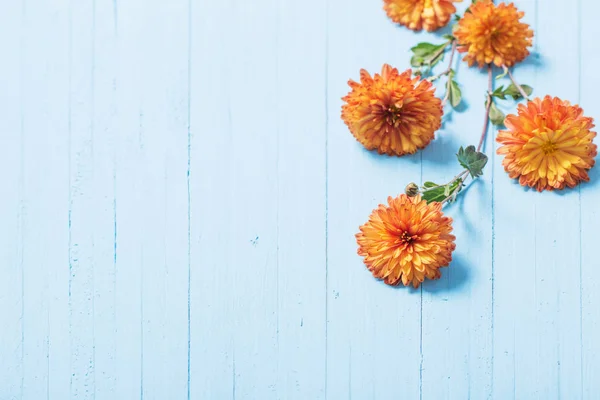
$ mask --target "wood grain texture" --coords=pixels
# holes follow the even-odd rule
[[[190,398],[232,398],[235,392],[235,356],[233,347],[236,322],[234,305],[235,301],[233,282],[236,277],[233,259],[236,247],[232,239],[236,228],[232,214],[236,204],[242,201],[233,197],[234,168],[231,100],[233,86],[231,79],[236,69],[232,61],[233,53],[221,51],[221,47],[234,46],[235,30],[229,15],[233,12],[233,1],[226,0],[218,2],[204,2],[194,5],[191,11],[190,50],[190,130],[188,142],[190,147],[187,159],[190,163],[189,191],[190,267],[190,334],[190,383]]]
[[[277,366],[278,374],[275,397],[295,400],[324,398],[326,388],[327,308],[326,200],[327,166],[326,162],[327,124],[326,84],[327,80],[326,3],[319,0],[300,2],[278,2],[277,56],[276,75],[278,89],[276,110],[278,154],[277,249],[278,256],[277,291]],[[306,22],[311,20],[311,30],[302,29]],[[308,103],[306,99],[319,99]]]
[[[391,288],[373,279],[356,253],[355,233],[375,206],[402,192],[407,182],[444,181],[458,173],[454,154],[460,145],[477,144],[483,119],[486,73],[454,60],[465,106],[448,113],[435,141],[425,151],[401,159],[377,155],[360,147],[340,119],[341,97],[348,93],[347,79],[358,80],[361,67],[375,74],[385,62],[406,69],[410,47],[419,41],[440,41],[439,34],[417,34],[391,24],[378,2],[256,0],[251,2],[176,0],[14,0],[0,3],[0,180],[0,400],[85,399],[596,399],[600,388],[600,327],[598,261],[595,251],[600,172],[593,168],[590,183],[555,194],[526,190],[508,178],[496,153],[495,129],[490,129],[484,149],[491,159],[485,173],[449,211],[458,241],[453,263],[438,281],[425,283],[421,289]],[[597,4],[591,0],[577,0],[566,6],[558,0],[515,0],[536,33],[532,55],[515,69],[515,78],[534,87],[536,96],[555,95],[581,105],[589,117],[600,117],[597,101]],[[515,102],[505,101],[500,108],[514,113]]]
[[[3,396],[10,399],[22,398],[24,373],[23,368],[24,350],[23,311],[23,275],[23,222],[24,218],[23,195],[24,168],[23,149],[23,114],[24,92],[22,83],[24,78],[24,14],[20,3],[14,2],[3,6],[0,15],[0,47],[14,58],[12,63],[0,63],[0,77],[4,90],[0,91],[0,176],[5,186],[0,197],[0,270],[2,274],[0,281],[0,302],[2,321],[0,333],[0,386]]]
[[[115,342],[116,368],[115,393],[118,398],[141,398],[143,391],[143,337],[142,314],[143,268],[142,235],[145,229],[142,214],[145,208],[137,206],[144,203],[143,192],[143,151],[144,136],[141,104],[142,98],[142,72],[144,67],[142,63],[143,19],[139,17],[143,9],[141,1],[117,2],[112,17],[117,41],[117,54],[114,58],[118,63],[115,80],[116,123],[118,127],[118,133],[115,137],[113,214],[114,256],[112,267],[115,271]]]

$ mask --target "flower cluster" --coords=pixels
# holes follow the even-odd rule
[[[434,31],[447,25],[451,17],[456,11],[456,9],[453,3],[460,2],[463,0],[384,0],[384,9],[389,17],[395,22],[405,26],[413,30],[418,31],[424,28],[426,31]]]
[[[505,155],[503,166],[511,178],[518,178],[521,185],[533,187],[539,191],[556,189],[573,188],[582,181],[589,181],[587,171],[595,164],[594,158],[597,154],[597,146],[592,142],[597,133],[590,131],[594,126],[591,118],[584,117],[582,109],[558,98],[547,96],[543,99],[536,98],[525,105],[518,105],[518,115],[510,115],[505,119],[506,130],[501,130],[496,140],[503,145],[497,150],[498,154]]]
[[[492,63],[499,67],[505,65],[509,67],[525,59],[529,54],[528,47],[532,45],[533,32],[528,25],[519,21],[525,14],[517,10],[513,3],[507,5],[503,3],[496,6],[490,1],[480,1],[471,6],[470,10],[460,19],[454,32],[455,37],[459,43],[458,51],[466,54],[463,60],[471,66],[477,63],[480,68]]]
[[[350,91],[343,99],[342,118],[353,136],[367,149],[391,156],[403,156],[424,148],[434,139],[436,131],[440,128],[445,106],[457,107],[461,102],[461,90],[452,66],[455,55],[471,66],[488,69],[488,81],[483,130],[477,146],[460,147],[456,158],[462,169],[451,181],[444,184],[425,182],[420,186],[411,182],[405,189],[405,194],[388,198],[388,205],[378,205],[357,235],[358,252],[373,275],[388,284],[418,287],[426,279],[438,279],[441,275],[439,269],[450,264],[455,246],[451,218],[444,216],[442,207],[455,200],[469,179],[475,179],[483,174],[488,158],[481,150],[490,123],[507,128],[499,130],[496,140],[500,145],[496,153],[504,157],[502,163],[510,178],[539,191],[571,188],[589,180],[588,172],[594,165],[598,147],[592,142],[595,136],[593,119],[585,116],[581,108],[557,97],[529,98],[533,89],[516,81],[510,68],[528,57],[534,34],[528,25],[521,20],[525,15],[512,4],[494,4],[493,0],[481,0],[473,2],[461,17],[457,17],[451,35],[444,35],[445,40],[442,44],[420,43],[412,48],[411,68],[401,72],[387,64],[373,76],[364,70],[360,70],[360,82],[349,81]],[[391,20],[412,30],[434,31],[447,25],[456,11],[455,4],[462,0],[384,0],[384,9]],[[505,116],[496,105],[497,101],[509,99],[527,102],[518,105],[516,114]],[[493,65],[503,70],[495,79],[508,79],[510,83],[493,89],[494,73]],[[437,98],[433,81],[446,77],[445,93]],[[436,75],[433,71],[449,52],[448,67]]]
[[[411,197],[403,194],[395,198],[388,197],[388,206],[381,205],[373,211],[367,223],[360,227],[361,232],[356,235],[359,246],[358,254],[364,257],[365,263],[374,276],[391,285],[403,284],[417,287],[426,279],[436,279],[440,277],[439,268],[449,265],[455,245],[452,233],[452,219],[442,214],[442,203],[428,203],[419,196]]]
[[[360,83],[349,80],[351,91],[343,100],[347,103],[342,107],[342,117],[354,137],[369,150],[377,150],[380,154],[397,155],[412,154],[428,145],[441,125],[442,109],[441,100],[435,96],[432,83],[412,76],[411,69],[399,74],[397,69],[385,64],[380,74],[375,74],[373,78],[366,70],[360,70]]]

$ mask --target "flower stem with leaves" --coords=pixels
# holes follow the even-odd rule
[[[433,182],[427,181],[419,188],[416,184],[412,183],[407,186],[405,190],[406,194],[410,196],[415,196],[420,193],[423,199],[429,203],[434,202],[439,202],[443,204],[449,202],[454,202],[464,186],[465,182],[469,176],[473,179],[477,178],[483,174],[483,169],[487,163],[488,157],[483,153],[475,149],[475,146],[469,146],[465,148],[461,147],[457,154],[457,158],[460,165],[465,169],[462,171],[446,184],[440,185]]]
[[[523,99],[530,100],[529,96],[533,92],[533,88],[528,85],[521,85],[517,83],[509,69],[503,64],[503,73],[497,76],[495,80],[498,80],[508,76],[511,82],[506,88],[502,85],[497,88],[492,92],[490,87],[490,94],[488,101],[490,104],[489,115],[490,119],[494,125],[501,126],[504,124],[505,114],[498,108],[494,102],[494,98],[501,100],[507,100],[509,97],[516,101]]]
[[[522,97],[527,100],[529,101],[531,99],[528,97],[532,92],[532,88],[526,85],[520,85],[517,83],[509,69],[504,65],[503,66],[504,74],[507,74],[512,83],[517,89]]]
[[[455,39],[451,39],[451,45],[450,58],[448,63],[448,67],[444,71],[440,73],[427,78],[428,81],[433,82],[442,77],[450,74],[453,72],[452,67],[453,60],[457,49],[457,43]],[[446,48],[445,46],[444,51]]]
[[[437,45],[430,43],[422,42],[411,48],[413,55],[410,61],[411,66],[418,69],[414,74],[423,76],[430,73],[434,66],[443,60],[446,50],[454,41],[453,37],[446,37],[447,41],[441,44]],[[440,77],[438,76],[434,80]]]
[[[420,187],[413,182],[406,187],[406,195],[415,196],[419,194],[428,202],[439,202],[443,204],[455,201],[469,177],[475,179],[483,174],[483,169],[487,163],[488,157],[481,150],[485,142],[490,122],[497,126],[503,126],[506,115],[497,107],[495,100],[505,100],[509,98],[516,100],[524,99],[528,100],[533,90],[529,85],[519,85],[506,65],[502,65],[503,73],[497,76],[496,81],[507,76],[511,82],[508,86],[501,85],[494,90],[493,85],[494,76],[492,63],[487,65],[488,82],[486,94],[484,122],[477,149],[473,146],[461,147],[456,155],[460,164],[464,169],[446,184],[441,185],[428,181]],[[421,76],[432,73],[433,68],[441,61],[450,46],[450,55],[447,68],[440,73],[424,78],[433,83],[442,77],[447,75],[446,90],[442,100],[442,108],[449,102],[454,109],[461,103],[462,94],[459,86],[455,79],[455,73],[452,67],[458,43],[455,37],[451,35],[445,35],[447,41],[438,45],[422,42],[410,49],[413,53],[411,60],[411,65],[419,70],[414,73]]]
[[[489,121],[490,117],[491,107],[493,103],[492,95],[493,85],[493,70],[491,65],[488,65],[488,89],[486,95],[486,107],[483,127],[482,132],[478,146],[476,151],[480,151],[483,145],[488,129]]]

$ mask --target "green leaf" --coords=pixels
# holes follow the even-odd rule
[[[413,55],[410,61],[411,66],[416,67],[427,66],[432,67],[438,63],[443,59],[446,47],[448,46],[449,42],[447,42],[437,45],[425,42],[422,42],[411,48]]]
[[[461,146],[457,154],[457,158],[461,166],[467,169],[473,178],[483,175],[483,169],[487,163],[488,159],[486,155],[482,152],[476,151],[475,146],[470,145],[465,149]]]
[[[412,55],[410,62],[411,66],[416,68],[420,67],[424,65],[424,61],[423,57],[422,57],[415,55],[413,57]]]
[[[503,100],[506,99],[504,90],[504,86],[499,86],[501,87],[496,88],[492,94],[492,96],[496,97]]]
[[[521,87],[525,93],[529,96],[533,93],[533,88],[531,86],[523,84]]]
[[[492,94],[492,96],[500,99],[504,100],[508,97],[512,97],[514,100],[518,100],[522,98],[521,94],[519,90],[515,85],[511,83],[505,90],[503,86],[498,87]],[[525,93],[529,96],[533,91],[531,87],[527,85],[521,85]]]
[[[522,96],[520,92],[516,86],[512,83],[511,84],[511,85],[507,87],[504,93],[507,96],[512,96],[514,100],[518,100],[522,98]],[[521,85],[521,87],[525,93],[529,96],[533,92],[533,88],[527,85]]]
[[[449,82],[447,86],[447,90],[449,90],[449,101],[452,107],[455,108],[461,103],[462,95],[462,93],[459,86],[457,82],[449,77]]]
[[[501,126],[504,124],[505,115],[502,111],[498,109],[493,100],[489,111],[489,117],[491,121],[494,125]]]
[[[453,35],[449,34],[445,34],[441,36],[443,37],[443,38],[448,40],[451,41],[455,39],[455,37]]]
[[[441,61],[443,60],[445,54],[443,50],[442,52],[437,53],[435,56],[430,59],[426,59],[425,61],[430,68],[431,68],[436,65]]]
[[[422,42],[411,48],[411,51],[416,55],[421,57],[425,57],[429,56],[447,46],[447,42],[440,45],[436,45],[426,42]]]
[[[426,203],[437,202],[442,202],[448,197],[455,194],[461,190],[463,179],[459,179],[450,185],[446,185],[440,186],[433,182],[425,182],[422,186],[426,189],[422,192],[422,198],[428,202]]]
[[[442,187],[434,182],[428,181],[423,184],[423,188],[428,189],[436,187]]]

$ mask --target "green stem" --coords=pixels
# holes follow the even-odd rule
[[[518,90],[523,98],[529,101],[531,100],[528,96],[527,94],[521,86],[517,83],[509,69],[504,65],[503,64],[503,69],[506,74],[507,74],[514,85]]]
[[[451,181],[444,185],[438,185],[426,188],[421,187],[420,192],[421,194],[443,187],[452,187],[453,184],[460,180],[460,184],[455,187],[440,203],[443,205],[456,197],[462,188],[464,181],[468,178],[469,170],[465,169],[453,178]],[[489,114],[491,106],[493,100],[492,96],[493,84],[493,70],[490,63],[488,66],[488,80],[487,101],[484,120],[484,124],[477,151],[479,152],[481,149],[485,140],[488,131],[489,119]]]
[[[420,190],[421,194],[441,187],[450,186],[458,180],[462,178],[462,177],[469,172],[466,169],[452,179],[451,181],[446,184],[442,185],[438,185],[427,188]]]
[[[452,44],[450,58],[447,69],[440,73],[436,75],[430,77],[425,80],[433,82],[440,78],[449,74],[453,70],[451,68],[455,52],[456,52],[457,43],[454,39],[446,43],[446,46],[436,52],[432,59],[436,58],[441,54],[447,50],[448,44]]]
[[[464,182],[464,178],[462,178],[470,172],[466,169],[465,169],[451,181],[446,185],[451,186],[456,182],[456,181],[461,180],[460,184],[456,186],[456,188],[451,192],[449,194],[445,199],[441,201],[442,205],[449,201],[451,198],[456,197],[456,195],[462,188],[462,183]]]
[[[493,76],[492,67],[490,63],[488,66],[488,86],[486,106],[484,121],[482,133],[477,149],[477,151],[481,151],[488,129],[489,121],[489,114],[493,99],[492,96],[493,86],[492,88],[493,82]]]

